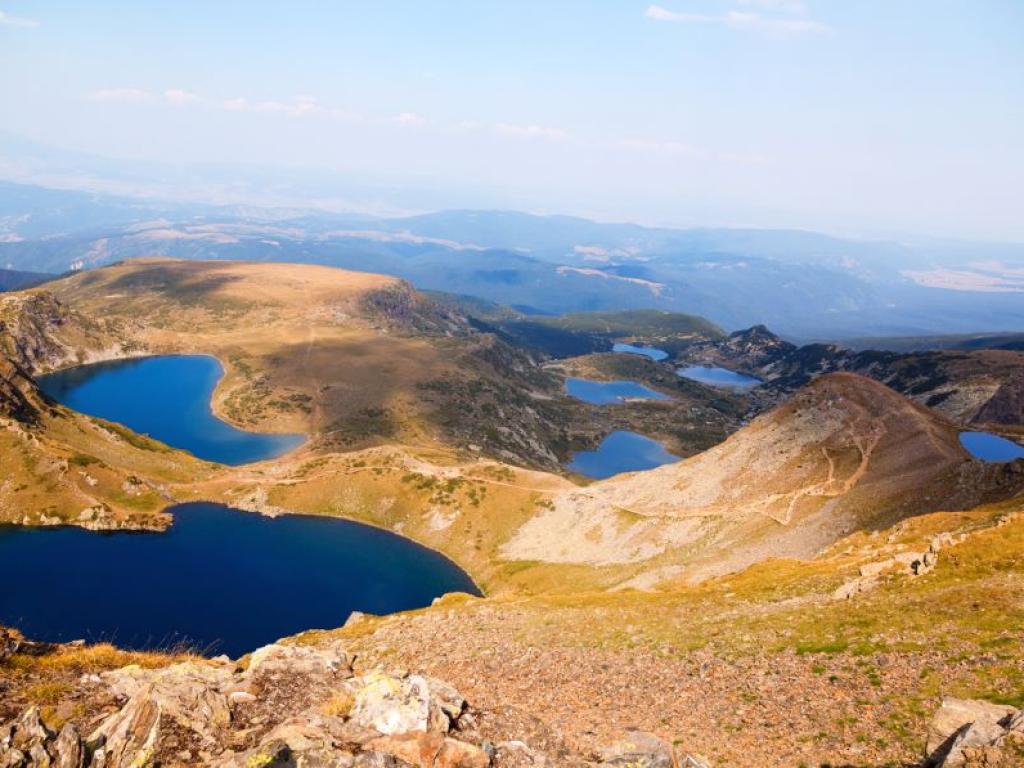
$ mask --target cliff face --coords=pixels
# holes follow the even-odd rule
[[[68,365],[79,364],[129,353],[136,350],[129,324],[122,322],[100,321],[87,317],[59,300],[52,293],[43,291],[0,296],[0,353],[32,375]]]
[[[0,415],[25,425],[34,425],[39,422],[40,412],[45,406],[33,382],[25,370],[5,356],[0,356]]]

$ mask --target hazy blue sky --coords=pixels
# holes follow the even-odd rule
[[[435,186],[464,207],[495,205],[669,224],[797,226],[847,232],[908,232],[1024,240],[1024,1],[1012,0],[661,0],[656,4],[625,0],[272,2],[119,2],[0,0],[0,100],[4,129],[53,145],[112,157],[326,169],[354,178]]]

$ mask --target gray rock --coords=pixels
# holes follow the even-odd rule
[[[121,710],[105,720],[89,738],[89,743],[94,752],[92,764],[98,768],[135,768],[152,762],[159,733],[160,706],[144,695],[133,699]]]
[[[1018,712],[1014,707],[977,700],[969,700],[946,697],[929,725],[926,749],[929,764],[946,768],[954,768],[965,765],[964,749],[992,744],[1007,732],[1007,727]]]
[[[602,764],[608,766],[620,766],[634,768],[674,768],[675,762],[671,746],[652,734],[638,731],[629,731],[625,738],[599,751]]]
[[[322,724],[302,717],[296,717],[276,727],[267,734],[257,747],[242,753],[233,754],[216,764],[217,768],[269,768],[273,766],[288,766],[298,768],[352,768],[355,759]]]
[[[417,675],[399,677],[377,671],[352,681],[356,691],[351,716],[353,722],[389,735],[398,733],[434,731],[447,733],[462,714],[466,702],[453,687],[441,681]]]
[[[70,724],[65,725],[59,734],[54,734],[42,721],[37,707],[31,707],[24,712],[21,717],[0,728],[0,768],[84,768],[86,756],[81,739],[76,728]]]

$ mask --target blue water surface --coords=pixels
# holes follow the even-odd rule
[[[214,416],[210,404],[213,392],[224,371],[220,364],[214,357],[195,355],[168,355],[99,363],[62,370],[39,378],[39,386],[47,395],[74,410],[121,424],[141,434],[145,434],[170,446],[188,451],[199,458],[230,465],[236,465],[276,457],[300,445],[304,439],[302,435],[257,433],[240,430]]]
[[[576,453],[571,461],[566,465],[568,469],[589,477],[599,479],[607,478],[619,473],[649,469],[676,461],[680,458],[670,453],[658,442],[635,432],[625,431],[615,431],[608,435],[595,451],[585,451]]]
[[[624,343],[615,343],[613,346],[613,352],[629,353],[646,356],[655,361],[660,361],[668,358],[668,353],[663,350],[651,347],[641,346],[636,346]]]
[[[752,388],[762,383],[760,379],[731,371],[720,367],[708,366],[688,366],[677,370],[677,374],[682,377],[693,380],[706,385],[715,387],[741,389]]]
[[[969,453],[976,458],[991,462],[1008,462],[1017,459],[1024,458],[1024,446],[994,434],[983,432],[962,432],[959,436],[960,442]]]
[[[273,519],[215,504],[193,503],[173,507],[174,523],[166,533],[98,533],[72,527],[36,528],[0,525],[0,583],[9,586],[0,590],[0,625],[15,626],[31,638],[44,641],[109,640],[129,648],[152,649],[185,642],[205,652],[237,656],[276,639],[310,628],[339,628],[354,610],[378,614],[424,607],[443,593],[458,591],[480,594],[468,575],[443,556],[395,534],[353,522],[309,516],[289,515]]]
[[[573,397],[594,404],[614,404],[621,403],[629,399],[642,399],[669,400],[668,396],[635,382],[622,380],[609,382],[601,382],[569,377],[566,381],[566,392]]]

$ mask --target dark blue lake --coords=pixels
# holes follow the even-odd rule
[[[276,457],[300,445],[304,439],[302,435],[257,433],[240,430],[218,419],[212,412],[210,404],[213,392],[224,371],[220,364],[214,357],[193,355],[170,355],[106,362],[67,369],[38,378],[40,387],[47,395],[74,410],[121,424],[173,447],[188,451],[199,458],[230,465],[236,465]]]
[[[593,381],[576,378],[567,378],[566,383],[566,391],[571,396],[589,403],[598,404],[615,404],[624,402],[628,399],[644,399],[667,400],[671,398],[663,394],[638,383],[624,380],[608,382]]]
[[[637,433],[626,431],[615,431],[608,435],[595,451],[585,451],[576,453],[570,463],[566,465],[568,469],[592,478],[603,479],[620,473],[643,470],[678,461],[679,457],[670,453],[658,442]]]
[[[703,384],[715,387],[741,389],[752,388],[762,383],[760,379],[731,371],[723,368],[710,366],[689,366],[676,370],[679,376],[696,381]]]
[[[116,641],[121,646],[140,649],[159,648],[183,641],[205,651],[236,656],[277,639],[306,629],[340,627],[353,610],[379,614],[428,606],[435,597],[454,590],[480,594],[468,575],[443,556],[395,534],[353,522],[307,516],[285,516],[273,519],[206,502],[174,507],[175,521],[166,533],[96,533],[72,527],[50,528],[0,527],[0,611],[0,625],[14,626],[36,640],[63,641],[79,638]]]
[[[1007,462],[1024,458],[1024,446],[1007,439],[990,433],[980,432],[962,432],[959,436],[960,442],[969,453],[976,458],[991,462]]]
[[[646,356],[656,361],[664,360],[668,357],[668,353],[662,350],[656,348],[643,346],[636,346],[624,343],[616,343],[612,346],[614,352],[628,353]]]

